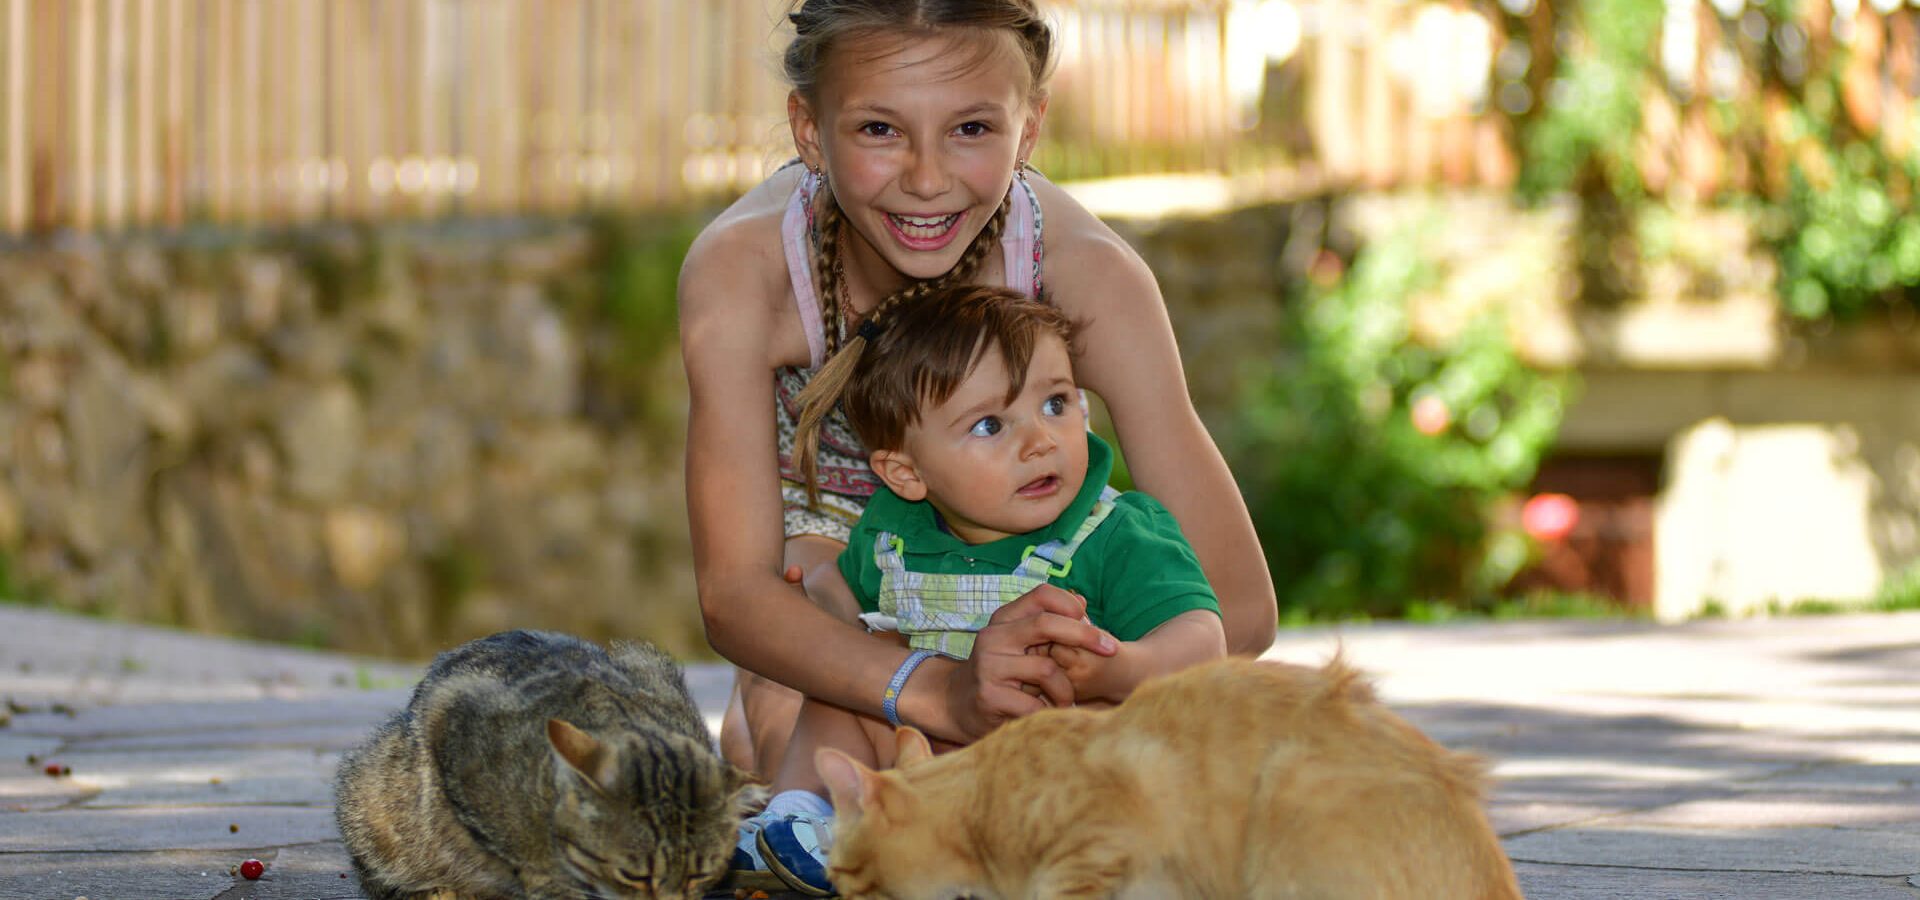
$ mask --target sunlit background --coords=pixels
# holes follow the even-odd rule
[[[1920,216],[1916,216],[1920,4],[1890,0],[1081,0],[1044,4],[1058,28],[1059,66],[1037,167],[1110,222],[1153,266],[1174,317],[1196,402],[1246,492],[1280,591],[1282,621],[1556,615],[1692,617],[1920,606]],[[691,581],[681,472],[685,391],[673,322],[676,268],[698,226],[792,155],[776,61],[787,2],[760,0],[0,0],[0,595],[11,601],[412,657],[503,627],[546,626],[601,637],[646,635],[685,655],[706,653]]]

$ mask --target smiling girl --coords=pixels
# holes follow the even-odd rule
[[[1271,643],[1276,618],[1273,588],[1245,506],[1224,461],[1191,405],[1171,327],[1153,275],[1121,238],[1026,164],[1044,120],[1053,35],[1031,0],[804,0],[790,16],[797,34],[784,55],[790,127],[799,158],[737,201],[704,230],[689,252],[679,282],[682,343],[690,389],[687,483],[697,587],[710,644],[743,670],[721,736],[729,758],[768,777],[775,773],[804,695],[874,717],[910,653],[896,642],[866,635],[847,613],[818,607],[782,573],[830,571],[877,480],[861,446],[836,410],[819,423],[820,440],[796,443],[800,393],[847,345],[862,341],[859,325],[882,301],[907,302],[940,284],[999,284],[1054,303],[1083,326],[1074,379],[1106,402],[1135,484],[1162,499],[1189,538],[1221,603],[1228,651],[1254,655]],[[897,716],[938,739],[969,743],[1002,722],[1072,698],[1056,663],[1027,649],[1052,644],[1112,655],[1113,637],[1085,621],[1082,600],[1045,585],[1002,609],[977,636],[970,658],[926,660],[898,690]]]

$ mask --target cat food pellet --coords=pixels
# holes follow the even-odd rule
[[[239,865],[239,874],[249,880],[257,880],[263,875],[265,866],[259,859],[247,859]]]
[[[71,775],[72,771],[71,766],[61,766],[61,770],[60,774],[64,776]]]
[[[28,754],[26,758],[26,762],[28,766],[36,766],[39,762],[39,757],[35,754]]]
[[[239,830],[237,823],[233,823],[235,824],[230,824],[229,829],[230,833],[237,833]]]

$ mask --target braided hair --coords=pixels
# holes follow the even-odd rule
[[[797,93],[816,103],[830,54],[839,42],[875,33],[927,34],[949,28],[1011,34],[1025,63],[1029,103],[1043,102],[1054,61],[1053,32],[1035,0],[791,0],[788,17],[795,34],[781,56],[782,71]],[[841,243],[846,219],[827,185],[821,190],[814,275],[822,302],[822,324],[828,358],[798,399],[801,409],[796,431],[795,458],[811,506],[818,503],[817,456],[821,424],[839,399],[867,340],[857,332],[843,340],[844,318],[839,301],[843,291]],[[939,277],[916,282],[884,298],[865,318],[863,328],[879,328],[893,311],[943,286],[971,283],[999,239],[1008,213],[1006,200],[952,269]]]
[[[811,507],[818,504],[818,438],[824,420],[841,398],[872,332],[883,327],[894,311],[943,288],[972,282],[997,244],[1006,224],[1011,196],[1005,197],[993,217],[981,230],[951,270],[935,278],[915,281],[882,299],[841,346],[843,315],[839,300],[843,279],[839,258],[843,218],[837,202],[832,198],[829,186],[820,191],[824,205],[820,218],[820,239],[814,267],[822,304],[822,322],[829,356],[796,399],[800,409],[795,434],[796,463]]]

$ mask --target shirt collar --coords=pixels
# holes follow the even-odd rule
[[[978,545],[969,545],[941,527],[936,509],[926,500],[908,502],[884,487],[876,491],[870,501],[870,508],[904,543],[909,554],[950,553],[1016,567],[1027,547],[1070,538],[1091,511],[1109,480],[1114,462],[1112,448],[1093,432],[1085,432],[1088,443],[1088,471],[1079,491],[1069,505],[1055,521],[1037,530]]]

